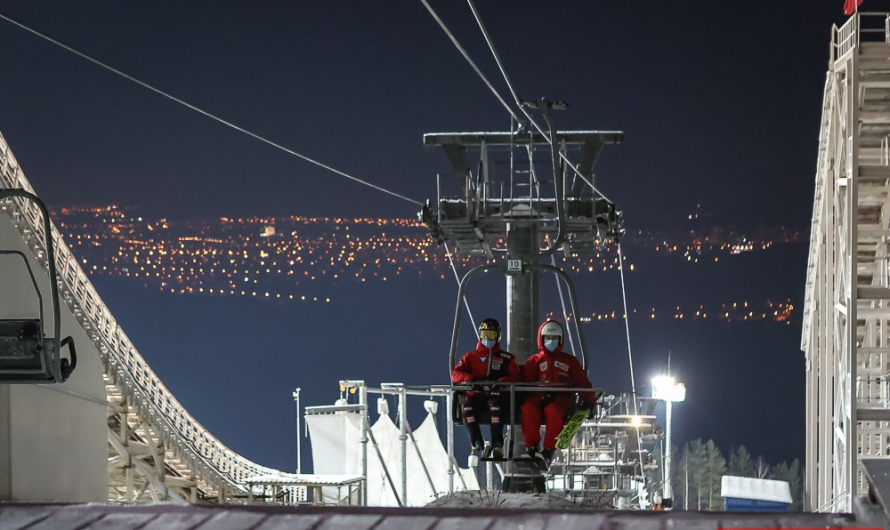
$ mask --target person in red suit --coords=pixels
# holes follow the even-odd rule
[[[555,386],[586,388],[592,388],[592,384],[577,358],[570,354],[563,352],[564,332],[560,322],[548,319],[538,329],[538,344],[540,351],[529,358],[523,366],[522,374],[524,382],[535,383],[551,383]],[[556,446],[556,440],[564,425],[564,418],[572,408],[574,400],[572,393],[562,392],[534,392],[529,395],[522,405],[522,431],[525,445],[530,456],[543,458],[549,465]],[[580,394],[582,401],[581,407],[594,408],[596,401],[596,394],[584,392]],[[540,429],[542,413],[546,421],[543,450],[538,453],[538,448],[541,441]]]
[[[509,422],[507,392],[502,392],[495,384],[467,392],[459,396],[463,418],[474,451],[485,451],[482,458],[504,459],[503,447],[504,424]],[[489,317],[479,324],[479,340],[475,349],[464,354],[452,372],[452,384],[471,384],[478,381],[491,382],[512,382],[521,380],[515,356],[501,349],[500,344],[501,329],[498,321]],[[491,446],[484,448],[484,441],[476,416],[486,411],[490,413]]]

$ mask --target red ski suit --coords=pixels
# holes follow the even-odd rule
[[[555,449],[556,439],[563,427],[565,415],[573,407],[573,393],[564,392],[549,394],[542,392],[530,393],[522,406],[522,432],[526,448],[537,448],[541,440],[540,431],[542,410],[546,421],[543,449]],[[523,367],[523,381],[528,382],[545,382],[567,387],[592,388],[592,385],[580,363],[575,357],[562,351],[563,340],[553,352],[548,352],[544,347],[540,332],[546,322],[538,330],[538,344],[540,351],[528,359]],[[596,394],[591,392],[580,394],[581,399],[593,405],[596,401]]]
[[[452,371],[452,380],[455,384],[468,383],[475,381],[490,381],[513,382],[520,381],[520,375],[515,356],[500,349],[499,343],[490,349],[482,345],[480,340],[475,350],[466,353]],[[509,421],[508,410],[507,393],[502,394],[499,390],[494,389],[483,392],[469,391],[465,394],[458,396],[464,421],[472,444],[480,449],[484,443],[481,431],[476,416],[487,411],[490,417],[491,441],[494,446],[503,446],[503,426]]]
[[[475,349],[464,354],[452,372],[452,381],[456,384],[467,383],[475,381],[497,381],[508,382],[521,380],[519,369],[515,357],[511,354],[501,350],[499,342],[491,350],[482,345],[479,340]]]

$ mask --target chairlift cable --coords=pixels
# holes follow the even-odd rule
[[[493,55],[499,69],[514,100],[521,110],[520,100],[516,91],[505,69],[501,60],[494,47],[486,28],[483,23],[473,0],[468,0],[469,6],[478,24]]]
[[[521,101],[516,92],[490,36],[477,10],[473,0],[467,0],[479,27],[506,83],[514,99],[516,105],[529,122],[547,141],[551,145],[553,145],[554,139],[550,137],[523,106]],[[604,200],[609,200],[601,191],[594,186],[593,182],[584,176],[576,166],[568,159],[564,153],[560,152],[560,157],[579,178],[591,187],[593,191],[600,195]],[[448,31],[443,25],[443,30]],[[422,0],[425,4],[427,0]],[[455,42],[458,47],[460,46]]]
[[[637,395],[635,381],[631,344],[630,336],[629,319],[623,263],[624,259],[620,242],[617,247],[623,303],[628,356],[630,372],[632,392],[634,396],[633,402],[634,404],[634,415],[638,414],[638,411],[636,395]]]
[[[495,88],[486,76],[482,72],[456,38],[451,32],[428,2],[427,0],[421,0],[421,1],[438,24],[462,55],[493,94],[512,117],[518,122],[520,121],[519,117],[511,108]]]
[[[424,206],[422,202],[392,191],[332,167],[284,146],[276,142],[209,112],[122,71],[50,36],[39,31],[1,12],[0,18],[16,26],[66,50],[111,72],[207,117],[223,125],[242,133],[279,150],[319,167],[358,183],[420,206]]]
[[[630,371],[632,392],[632,400],[634,412],[634,416],[639,416],[638,397],[635,382],[631,343],[630,335],[629,320],[630,315],[628,310],[624,272],[623,262],[624,258],[620,242],[617,247],[622,294],[627,345],[628,357]],[[638,449],[638,457],[641,476],[644,482],[646,481],[645,472],[643,466],[643,462],[642,443],[640,437],[639,428],[636,433]]]

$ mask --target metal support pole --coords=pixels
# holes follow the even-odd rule
[[[507,242],[509,257],[516,259],[523,259],[523,273],[507,275],[507,305],[508,351],[515,355],[518,363],[522,364],[537,351],[536,331],[540,321],[540,270],[536,267],[527,269],[526,265],[537,265],[539,252],[538,229],[536,225],[520,226],[510,224],[507,231]],[[523,469],[532,466],[509,461],[506,466],[503,486],[505,491],[527,491],[536,487],[525,478],[515,481],[512,473],[521,468],[524,475],[540,475],[540,471],[536,469]],[[511,392],[511,411],[510,454],[512,458],[525,453],[525,446],[520,425],[513,425],[515,399],[513,395],[515,390]]]
[[[510,416],[510,429],[509,433],[510,445],[507,457],[512,460],[518,455],[514,453],[513,448],[520,447],[515,443],[515,439],[519,438],[518,433],[521,434],[517,429],[515,422],[516,398],[516,391],[515,386],[511,385],[509,390],[510,394],[510,399],[508,412]]]
[[[297,456],[296,473],[301,475],[301,417],[300,396],[301,388],[296,388],[293,393],[296,407],[296,454]]]
[[[507,275],[507,295],[508,351],[517,356],[517,362],[521,364],[537,351],[537,341],[535,335],[540,319],[540,284],[539,280],[540,274],[538,270],[526,270],[520,275]],[[532,261],[525,257],[536,255],[539,250],[537,225],[521,226],[511,225],[508,229],[508,251],[510,256],[516,259],[522,258],[528,263],[536,263],[537,260]]]
[[[670,473],[672,456],[671,433],[672,405],[672,401],[668,400],[666,402],[666,445],[664,475],[663,500],[672,499],[671,478],[671,471]]]
[[[487,461],[485,466],[486,480],[486,488],[490,491],[494,489],[494,466],[491,460]],[[486,440],[485,445],[486,447],[490,446],[490,442]]]
[[[407,398],[404,387],[399,388],[399,416],[400,430],[401,472],[401,497],[405,505],[407,505],[407,442],[408,438],[407,433]]]
[[[574,474],[572,470],[573,462],[573,451],[580,445],[574,438],[565,453],[566,456],[564,476],[564,489],[568,491],[574,491]]]
[[[848,372],[843,391],[847,418],[843,420],[846,427],[846,437],[844,441],[846,463],[845,484],[847,489],[845,497],[838,508],[839,511],[850,512],[853,506],[853,498],[859,495],[859,452],[861,448],[858,435],[857,406],[857,373],[859,369],[858,342],[858,287],[858,237],[859,209],[858,194],[859,188],[860,98],[864,98],[859,87],[859,38],[861,31],[861,25],[856,32],[856,49],[850,58],[850,78],[848,90],[848,121],[846,130],[850,137],[848,141],[849,156],[846,210],[848,247],[848,255],[844,256],[845,262],[845,300],[847,310],[845,332],[845,362]]]
[[[434,497],[438,497],[438,492],[435,485],[428,468],[426,465],[424,458],[417,443],[412,431],[411,432],[410,427],[407,433],[415,450],[415,454],[416,454],[420,462],[431,489]]]
[[[367,428],[368,426],[368,435],[383,469],[385,476],[399,507],[404,507],[404,504],[391,477],[391,475],[374,436],[370,428],[369,420],[365,416],[364,423]],[[367,482],[367,476],[365,476],[365,482]],[[367,499],[365,497],[365,505]]]
[[[448,462],[448,483],[449,493],[454,493],[454,476],[455,472],[454,459],[454,424],[451,418],[453,407],[453,401],[454,397],[452,391],[448,391],[446,395],[446,411],[445,415],[446,419],[447,444]]]
[[[363,383],[358,387],[359,403],[362,408],[361,412],[362,418],[362,422],[360,442],[361,446],[361,453],[360,460],[363,479],[361,489],[361,506],[367,506],[368,484],[368,450],[369,428],[369,415],[367,399],[367,386]]]

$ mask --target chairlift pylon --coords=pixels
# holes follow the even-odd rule
[[[442,147],[454,171],[460,191],[456,196],[442,196],[440,186],[435,208],[428,201],[418,215],[437,244],[452,242],[456,254],[484,257],[496,261],[474,267],[460,280],[449,355],[449,373],[455,365],[457,345],[467,283],[479,272],[498,271],[507,278],[508,349],[520,364],[533,353],[540,308],[540,275],[551,271],[568,289],[572,315],[579,315],[571,278],[558,266],[541,263],[541,259],[561,251],[568,255],[597,251],[609,240],[617,242],[623,234],[623,217],[613,204],[595,189],[588,191],[581,185],[566,186],[570,176],[562,159],[569,146],[582,149],[582,160],[577,170],[585,183],[592,182],[593,168],[603,145],[622,143],[623,135],[620,131],[556,131],[550,116],[551,103],[543,99],[539,104],[549,127],[549,135],[523,131],[494,132],[434,133],[424,135],[424,145]],[[546,491],[543,471],[530,460],[518,458],[521,429],[516,416],[520,399],[511,388],[509,400],[511,431],[502,488],[506,491]],[[554,197],[541,197],[533,156],[535,144],[549,151],[553,175]],[[489,172],[489,153],[509,151],[509,177],[501,182],[499,195]],[[588,357],[582,330],[578,325],[579,349],[574,352],[584,369],[588,368]],[[527,173],[516,167],[513,151],[524,146],[529,154]],[[480,156],[479,168],[474,176],[466,157],[468,149],[478,149]],[[456,399],[451,407],[452,421],[462,424]],[[476,424],[483,425],[491,423],[487,414],[474,413]],[[527,186],[514,194],[514,187],[524,185],[527,176]],[[542,240],[550,242],[542,249]]]
[[[46,241],[46,258],[51,294],[53,326],[53,334],[48,336],[45,329],[44,300],[28,259],[22,252],[15,250],[0,250],[0,256],[19,256],[24,263],[37,296],[39,308],[37,318],[0,319],[0,384],[20,383],[31,384],[64,383],[76,367],[76,350],[72,336],[61,339],[61,319],[55,258],[49,214],[44,203],[35,195],[23,189],[1,189],[0,201],[16,197],[23,198],[32,202],[40,209],[43,218],[44,234]],[[69,358],[61,358],[61,348],[68,346]]]

